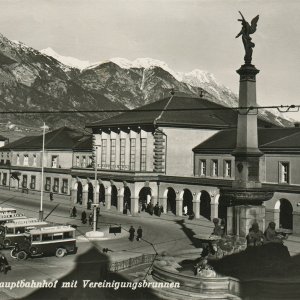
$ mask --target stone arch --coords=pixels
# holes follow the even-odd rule
[[[117,206],[118,202],[118,191],[116,186],[115,185],[111,185],[111,206],[113,206],[117,208],[118,204]]]
[[[99,203],[105,203],[105,187],[103,183],[100,183],[99,186]]]
[[[211,219],[211,198],[208,192],[204,190],[202,192],[201,190],[200,203],[200,215],[201,215],[205,218],[209,220]]]
[[[164,195],[164,196],[167,200],[167,212],[170,212],[176,215],[176,194],[175,190],[171,187],[168,187],[165,192]]]
[[[79,181],[75,183],[76,188],[77,192],[76,197],[76,203],[82,204],[83,194],[83,186],[81,182]]]
[[[183,191],[182,198],[183,202],[182,206],[184,211],[186,206],[187,207],[187,211],[186,209],[187,215],[192,215],[193,213],[193,196],[192,192],[188,189],[184,189]]]
[[[280,224],[282,228],[289,229],[293,229],[293,208],[291,203],[289,200],[282,198],[284,199],[280,199],[279,216],[279,224]],[[276,207],[276,204],[275,205]]]
[[[124,209],[127,208],[131,213],[131,191],[129,187],[127,186],[125,186],[123,190],[123,197]]]
[[[140,190],[139,195],[139,202],[140,208],[141,206],[143,211],[151,201],[152,192],[150,187],[145,186]]]
[[[90,182],[88,182],[87,187],[88,187],[87,192],[88,190],[88,201],[91,200],[92,200],[93,203],[94,199],[94,188],[92,183]]]

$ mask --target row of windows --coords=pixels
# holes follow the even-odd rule
[[[58,164],[58,155],[52,155],[51,158],[51,168],[56,168],[61,167]],[[23,154],[23,166],[29,166],[29,155],[27,154]],[[36,154],[33,154],[32,157],[32,166],[37,166],[37,158]],[[17,154],[16,159],[16,165],[20,165],[21,163],[21,158],[20,154]]]
[[[45,191],[51,191],[58,194],[60,186],[59,182],[59,178],[54,178],[53,180],[53,184],[51,187],[52,182],[52,178],[50,177],[46,177],[45,184]],[[62,179],[62,183],[61,190],[62,193],[67,194],[68,192],[68,179]]]
[[[208,169],[207,160],[205,159],[201,159],[199,163],[199,176],[212,176],[217,177],[215,176],[220,176],[219,167],[219,161],[216,159],[214,159],[210,160],[210,165],[211,167],[209,172]],[[225,160],[224,163],[224,177],[232,177],[232,161],[230,160]]]
[[[140,144],[140,153],[141,151],[140,160],[140,171],[146,171],[147,153],[147,139],[142,138]],[[130,150],[129,157],[129,170],[135,170],[136,166],[136,139],[131,138],[130,141],[129,152]],[[110,150],[109,148],[110,160],[109,166],[112,170],[116,168],[116,140],[111,138],[110,143]],[[125,157],[126,143],[126,139],[120,139],[120,149],[119,153],[120,157],[119,158],[120,164],[119,169],[125,169]],[[107,158],[108,148],[106,139],[102,139],[101,146],[102,144],[101,159],[101,164],[102,169],[107,167]]]
[[[82,156],[80,160],[80,156],[76,156],[75,159],[75,166],[78,167],[86,168],[87,167],[92,167],[92,164],[93,160],[92,156]]]
[[[46,191],[51,191],[57,193],[59,192],[59,178],[54,178],[53,181],[53,186],[51,186],[51,177],[46,177],[45,188]],[[28,177],[25,173],[22,177],[21,187],[24,188],[36,189],[36,176],[31,174],[30,179],[30,183],[28,187]],[[63,193],[67,194],[68,192],[68,188],[69,184],[68,183],[68,179],[62,179],[61,193]],[[8,185],[8,178],[7,173],[6,173],[1,174],[0,172],[0,181],[3,186]],[[1,177],[2,174],[2,179]]]

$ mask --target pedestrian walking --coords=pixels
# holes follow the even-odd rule
[[[92,200],[90,199],[88,199],[87,208],[89,210],[91,210]]]
[[[77,210],[75,206],[74,206],[72,210],[72,216],[75,217],[77,216]]]
[[[0,272],[2,272],[6,275],[8,271],[9,270],[11,269],[5,256],[3,253],[0,253]]]
[[[143,232],[141,226],[139,226],[137,230],[137,239],[136,237],[137,241],[140,241],[142,238],[142,234]]]
[[[129,230],[129,240],[132,242],[134,239],[135,230],[133,226],[131,226]]]
[[[126,214],[127,215],[128,204],[127,201],[125,201],[123,210],[123,214]]]
[[[53,192],[51,192],[50,191],[49,196],[50,201],[53,201]]]
[[[87,220],[87,216],[85,211],[83,211],[81,215],[81,220],[82,224],[86,224]]]

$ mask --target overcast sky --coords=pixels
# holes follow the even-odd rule
[[[141,57],[149,57],[164,61],[174,70],[186,72],[197,68],[213,73],[218,80],[236,92],[238,91],[238,76],[235,72],[243,62],[244,52],[241,39],[235,39],[235,35],[240,31],[238,10],[242,11],[245,17],[249,21],[258,14],[260,15],[257,31],[252,37],[256,45],[253,56],[253,62],[260,71],[257,77],[257,93],[259,105],[299,104],[300,84],[300,28],[299,24],[300,8],[300,1],[296,0],[256,0],[106,0],[0,0],[0,32],[11,40],[19,40],[30,46],[39,50],[50,47],[60,54],[94,62],[103,61],[113,57],[122,57],[132,60]],[[300,120],[300,113],[287,115]]]

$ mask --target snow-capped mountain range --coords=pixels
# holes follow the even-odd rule
[[[12,111],[17,110],[31,111],[46,110],[94,110],[105,109],[114,110],[135,108],[169,96],[171,88],[180,93],[197,96],[204,90],[206,99],[227,106],[237,106],[237,95],[216,81],[212,74],[200,70],[184,73],[177,72],[168,67],[166,63],[149,58],[143,58],[132,61],[121,58],[114,58],[104,62],[92,63],[74,58],[60,55],[50,48],[39,51],[20,42],[12,41],[0,34],[0,110]],[[3,115],[2,123],[9,122],[20,125],[38,127],[45,120],[50,124],[63,125],[84,126],[86,121],[93,122],[111,115],[107,113],[76,114],[60,115],[32,115],[28,114],[18,115]],[[291,121],[268,112],[260,114],[260,118],[279,125],[291,125]]]

